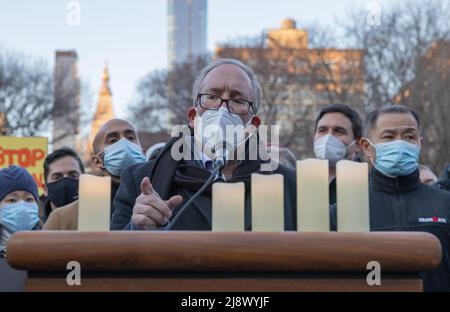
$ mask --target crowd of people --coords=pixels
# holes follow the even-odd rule
[[[364,123],[354,109],[344,104],[332,104],[321,109],[315,122],[314,151],[316,158],[329,160],[329,195],[331,230],[336,230],[336,162],[345,159],[369,164],[370,227],[372,231],[422,231],[432,233],[441,241],[443,253],[442,262],[436,270],[422,273],[425,291],[450,291],[450,164],[439,179],[428,167],[418,163],[422,143],[420,118],[411,107],[399,105],[381,107],[369,113]],[[179,209],[207,182],[215,168],[215,160],[203,155],[198,159],[173,159],[171,149],[180,137],[174,137],[165,144],[152,149],[146,156],[134,126],[125,120],[113,119],[105,123],[97,133],[93,142],[92,166],[96,174],[111,177],[111,230],[211,230],[211,184],[193,200],[188,211]],[[70,148],[62,148],[54,151],[46,157],[44,164],[44,195],[40,198],[33,177],[24,169],[14,165],[0,170],[0,252],[3,257],[7,257],[7,241],[15,232],[29,230],[77,230],[78,212],[78,179],[85,169],[79,156]],[[186,139],[196,141],[197,120],[221,124],[259,127],[261,123],[258,113],[261,108],[261,88],[252,69],[238,60],[220,59],[211,63],[202,70],[193,86],[193,106],[187,108],[187,123],[191,130]],[[297,230],[296,205],[296,158],[289,149],[277,146],[267,146],[279,152],[279,164],[270,174],[278,173],[284,176],[284,192],[285,230]],[[261,163],[266,161],[259,157],[255,159],[231,160],[224,162],[222,177],[226,182],[245,182],[245,229],[251,231],[251,173],[260,173]]]

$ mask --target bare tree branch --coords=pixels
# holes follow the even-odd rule
[[[169,131],[171,125],[186,124],[186,115],[188,108],[192,106],[192,87],[196,77],[200,70],[208,63],[209,59],[207,56],[202,56],[195,59],[193,63],[187,62],[176,65],[171,71],[161,70],[155,71],[148,74],[138,82],[134,98],[129,107],[130,120],[137,125],[139,129],[153,132],[164,131]]]
[[[372,26],[367,24],[366,20],[367,12],[361,11],[350,12],[351,21],[343,26],[345,31],[347,40],[358,47],[364,49],[366,53],[364,58],[366,91],[365,106],[369,109],[388,104],[404,104],[412,107],[419,112],[422,120],[422,133],[424,137],[424,144],[422,150],[422,161],[439,173],[450,160],[450,150],[448,146],[450,139],[450,125],[448,121],[450,117],[449,72],[450,52],[450,13],[448,9],[443,11],[445,1],[435,0],[402,2],[384,9],[382,13],[380,26]]]

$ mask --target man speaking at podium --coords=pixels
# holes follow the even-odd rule
[[[241,160],[230,160],[225,157],[219,161],[204,154],[191,160],[175,160],[171,153],[171,148],[180,138],[174,138],[166,144],[155,160],[129,167],[121,173],[121,184],[113,204],[115,211],[113,215],[111,230],[159,230],[163,229],[184,230],[211,230],[211,185],[195,198],[190,205],[177,216],[182,206],[199,191],[219,166],[223,167],[222,176],[226,182],[245,182],[245,230],[251,229],[250,201],[251,195],[250,189],[252,173],[263,173],[267,174],[278,173],[284,176],[284,218],[286,230],[294,230],[296,226],[296,196],[295,171],[280,165],[274,170],[261,172],[262,161],[259,155],[255,158],[245,157]],[[185,140],[198,143],[199,128],[207,124],[214,124],[220,127],[230,126],[259,127],[261,122],[257,114],[260,108],[261,88],[252,69],[237,60],[229,59],[219,59],[206,66],[197,77],[193,87],[193,96],[194,106],[188,109],[189,134],[181,138]],[[228,155],[236,152],[236,144],[232,149],[222,155]],[[242,143],[247,145],[249,140],[245,139]]]

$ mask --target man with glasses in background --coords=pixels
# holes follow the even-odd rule
[[[211,185],[195,199],[189,207],[177,216],[182,206],[205,184],[216,167],[214,156],[204,151],[206,127],[213,126],[223,129],[228,126],[254,129],[260,126],[261,121],[257,114],[260,108],[261,88],[252,69],[237,60],[229,59],[219,59],[206,66],[197,77],[193,87],[193,106],[189,108],[187,113],[189,129],[188,134],[173,139],[167,143],[155,160],[129,167],[122,172],[120,187],[114,201],[115,212],[112,221],[112,230],[160,230],[169,228],[175,230],[211,230]],[[256,159],[251,158],[246,151],[245,157],[237,159],[228,155],[222,171],[223,177],[227,183],[244,182],[246,190],[245,195],[245,230],[251,229],[251,174],[261,172],[261,165],[266,161],[257,155]],[[278,173],[284,175],[285,230],[294,230],[296,226],[296,204],[295,171],[280,164],[276,169],[265,174]],[[172,146],[181,140],[200,145],[200,149],[195,148],[188,154],[195,154],[193,159],[176,159],[172,154]],[[242,140],[238,140],[228,152],[234,156],[238,147],[250,143],[246,135]],[[177,215],[176,221],[172,221]]]

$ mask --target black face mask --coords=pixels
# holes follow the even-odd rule
[[[60,207],[64,206],[77,200],[78,198],[78,194],[79,180],[77,179],[69,178],[65,177],[65,178],[59,180],[55,182],[49,183],[47,184],[48,194],[48,198],[55,206]]]

